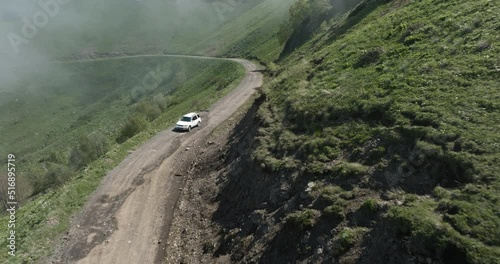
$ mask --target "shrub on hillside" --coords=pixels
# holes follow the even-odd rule
[[[368,50],[363,50],[360,56],[354,66],[357,67],[362,67],[375,63],[379,61],[380,57],[384,52],[385,51],[381,48],[376,48]]]
[[[290,214],[286,217],[286,225],[291,229],[297,229],[301,231],[310,229],[315,225],[317,220],[320,215],[320,212],[316,210],[310,209],[306,209],[302,211],[298,211]]]
[[[323,213],[326,217],[339,220],[343,220],[345,217],[344,213],[343,212],[343,207],[337,204],[333,204],[324,208]]]
[[[363,175],[367,173],[368,173],[368,169],[370,168],[359,163],[354,163],[342,162],[335,166],[335,170],[337,174],[338,175],[344,177],[355,177]]]
[[[83,167],[89,163],[104,155],[108,151],[110,147],[107,137],[103,134],[99,132],[95,132],[88,135],[84,135],[80,137],[78,146],[74,147],[71,151],[70,158],[70,163],[73,167],[78,169]]]
[[[67,156],[62,151],[56,150],[50,153],[48,158],[46,159],[50,162],[60,164],[66,164],[67,162]]]
[[[220,91],[224,89],[228,84],[227,80],[221,78],[216,84],[216,91]]]
[[[379,210],[379,206],[376,200],[369,198],[371,199],[368,199],[362,204],[361,209],[366,210],[366,211],[374,213],[378,211]]]
[[[74,174],[74,170],[64,165],[52,163],[46,164],[47,172],[40,186],[37,186],[39,191],[44,191],[50,188],[54,188],[55,187],[60,186],[70,179]]]
[[[136,114],[134,115],[128,119],[126,123],[122,129],[119,137],[118,137],[116,142],[121,143],[125,141],[129,138],[135,135],[146,128],[147,124],[147,120],[145,119],[143,115]]]
[[[348,227],[345,227],[334,239],[334,246],[333,251],[334,255],[338,256],[349,250],[360,238],[365,231],[366,233],[366,229],[358,227],[353,229]]]
[[[158,105],[152,103],[152,102],[143,101],[139,103],[138,103],[136,107],[136,111],[139,113],[143,114],[147,119],[149,121],[151,121],[155,119],[161,114],[161,110]]]

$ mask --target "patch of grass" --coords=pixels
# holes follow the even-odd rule
[[[360,176],[367,173],[368,171],[368,167],[361,165],[363,164],[355,163],[349,163],[345,162],[335,166],[335,170],[341,178],[342,177],[353,177]]]
[[[346,227],[340,233],[335,236],[334,240],[333,251],[334,255],[338,256],[344,253],[350,249],[360,238],[367,230],[366,228],[362,228],[360,227],[356,228],[352,228]]]
[[[345,218],[344,209],[343,207],[337,204],[333,204],[324,208],[323,213],[325,216],[336,219],[341,220],[342,220]]]
[[[376,200],[372,199],[368,199],[362,204],[361,209],[367,210],[369,212],[374,213],[378,211],[380,207],[379,206]]]
[[[411,247],[415,253],[426,251],[437,252],[438,257],[445,259],[454,259],[459,258],[465,259],[469,263],[496,263],[500,255],[500,250],[490,245],[497,245],[496,237],[498,237],[495,226],[499,224],[491,212],[492,208],[472,208],[460,202],[443,202],[439,204],[431,200],[423,200],[403,207],[394,207],[390,209],[387,216],[388,220],[392,223],[399,234],[410,237]],[[471,234],[484,236],[480,239],[486,243],[482,243],[473,237],[470,237]],[[436,209],[445,213],[442,219],[439,215],[433,213]],[[488,234],[482,232],[478,233],[479,229],[485,232],[493,232]],[[479,215],[482,213],[486,214],[487,218]],[[464,212],[466,208],[473,211]],[[474,225],[475,231],[469,229]]]
[[[343,191],[340,187],[331,185],[328,185],[323,187],[319,190],[320,194],[318,198],[327,202],[329,202],[331,203],[336,201],[340,196],[340,195]]]
[[[285,222],[288,228],[301,231],[310,229],[315,225],[320,214],[320,212],[316,210],[312,209],[306,209],[304,210],[295,212],[287,215]]]

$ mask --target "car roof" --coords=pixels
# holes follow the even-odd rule
[[[183,116],[185,117],[193,117],[193,116],[198,114],[193,112],[191,112],[193,113],[189,113],[185,115]]]

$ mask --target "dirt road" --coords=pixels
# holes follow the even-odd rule
[[[189,161],[183,160],[188,152],[200,151],[199,147],[210,132],[228,118],[262,85],[263,77],[257,70],[257,66],[248,61],[240,59],[227,59],[238,62],[246,68],[246,75],[237,88],[213,106],[208,113],[202,115],[202,127],[193,129],[191,133],[178,133],[168,130],[161,132],[132,153],[104,178],[100,186],[91,197],[80,214],[75,219],[63,243],[59,246],[51,260],[55,263],[159,263],[163,261],[162,253],[180,190],[183,186]],[[193,57],[203,59],[211,59],[206,57]],[[191,57],[193,56],[174,56],[178,57]]]

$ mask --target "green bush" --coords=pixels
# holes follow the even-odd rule
[[[45,184],[42,184],[41,189],[45,190],[49,188],[52,188],[60,186],[67,182],[75,173],[75,171],[68,167],[67,166],[53,163],[48,163],[47,166],[47,172],[45,176]]]
[[[320,189],[320,192],[319,199],[332,203],[338,200],[339,199],[339,195],[341,194],[343,190],[338,186],[330,185],[328,185]]]
[[[364,228],[357,228],[351,229],[353,228],[345,227],[336,237],[335,235],[334,242],[333,251],[334,255],[338,256],[341,255],[349,250],[360,238],[360,236],[367,230]]]
[[[378,211],[379,210],[379,206],[376,200],[372,199],[368,199],[362,204],[361,208],[370,212],[374,213]]]
[[[42,163],[29,165],[26,173],[29,177],[30,182],[33,189],[31,195],[35,195],[46,192],[48,189],[57,187],[62,185],[68,181],[75,173],[75,171],[67,166],[50,162],[45,162],[47,163]]]
[[[316,223],[317,219],[320,215],[319,211],[311,209],[306,209],[302,211],[298,211],[290,214],[286,217],[285,221],[288,227],[292,229],[298,229],[299,231],[311,229]]]
[[[109,151],[110,145],[107,137],[103,134],[99,132],[95,132],[88,135],[82,135],[79,140],[78,145],[71,150],[70,157],[70,165],[77,169],[81,168],[85,166],[89,163],[101,157]]]
[[[138,103],[136,107],[137,112],[142,114],[146,117],[148,121],[152,121],[158,117],[161,113],[161,111],[160,107],[152,102],[147,101],[143,101],[139,103]]]
[[[120,135],[117,139],[117,143],[122,143],[128,139],[128,138],[132,137],[138,133],[146,128],[148,123],[144,116],[139,114],[135,114],[127,120],[126,124],[125,124],[120,133]]]
[[[359,163],[353,163],[343,162],[335,166],[335,170],[339,176],[344,177],[355,177],[360,176],[367,173],[369,168],[369,167],[363,165]]]
[[[47,160],[48,161],[54,163],[62,164],[66,164],[67,162],[67,156],[63,152],[59,150],[55,150],[55,151],[50,152],[49,156]]]
[[[327,206],[323,211],[323,213],[325,216],[340,220],[343,220],[345,216],[343,212],[343,207],[337,204],[332,204],[334,205]]]
[[[381,48],[372,48],[374,49],[366,50],[362,50],[361,54],[357,61],[354,65],[356,67],[363,67],[378,62],[381,56],[384,52],[385,51]]]
[[[36,195],[45,191],[47,186],[45,177],[46,175],[46,171],[44,167],[43,163],[35,163],[37,164],[32,164],[26,165],[26,169],[25,171],[20,173],[21,177],[25,177],[28,178],[33,188],[33,193],[30,195]]]
[[[213,81],[215,88],[216,91],[220,91],[224,89],[229,83],[229,80],[228,80],[222,76],[221,76],[213,79]]]

